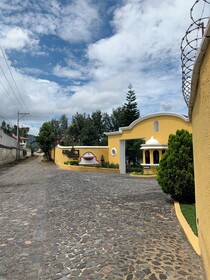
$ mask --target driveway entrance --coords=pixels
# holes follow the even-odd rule
[[[184,279],[193,280],[204,279],[201,260],[195,253],[186,239],[175,216],[172,202],[160,189],[155,179],[143,179],[135,178],[124,175],[93,173],[79,173],[60,170],[54,164],[41,163],[37,159],[26,161],[14,166],[0,168],[0,279],[16,280],[47,279],[111,279],[171,279]]]

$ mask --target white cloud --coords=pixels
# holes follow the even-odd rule
[[[81,78],[82,73],[78,70],[71,69],[67,67],[61,67],[60,65],[56,65],[53,69],[53,74],[59,77],[74,78]]]
[[[69,4],[65,5],[58,1],[54,0],[48,2],[39,4],[39,2],[35,3],[26,2],[18,6],[15,0],[10,6],[6,3],[1,5],[0,16],[1,16],[0,31],[1,29],[0,38],[4,43],[4,47],[9,48],[17,48],[18,50],[24,47],[27,43],[37,40],[37,36],[44,35],[55,35],[64,40],[70,42],[78,42],[82,41],[87,42],[92,39],[97,31],[100,23],[100,18],[98,12],[97,6],[92,4],[90,0],[74,0]]]
[[[70,116],[77,112],[89,112],[99,109],[110,112],[114,108],[124,103],[126,95],[128,84],[132,83],[135,90],[142,115],[167,110],[183,113],[187,111],[181,92],[180,44],[181,39],[189,24],[189,10],[194,0],[185,1],[181,0],[172,1],[168,0],[159,1],[155,0],[151,1],[125,0],[121,6],[117,6],[111,22],[114,34],[88,45],[86,56],[88,63],[84,66],[82,62],[68,61],[65,67],[59,60],[51,72],[58,77],[64,77],[71,81],[70,85],[65,88],[53,81],[35,78],[28,75],[37,69],[28,69],[27,74],[14,69],[18,84],[34,121],[34,132],[39,122],[49,120],[56,115],[66,114]],[[55,0],[43,4],[49,6],[49,11],[44,18],[38,8],[29,14],[24,14],[21,22],[22,38],[19,34],[19,48],[23,48],[32,42],[36,46],[38,35],[53,34],[65,40],[72,42],[84,41],[89,42],[100,23],[97,7],[93,6],[90,1],[75,0],[70,4],[64,7]],[[14,113],[14,106],[4,97],[0,105],[0,109],[10,116]],[[85,84],[81,83],[85,77],[91,80]],[[6,38],[6,34],[0,32],[0,38]],[[34,32],[35,41],[31,40]],[[1,98],[4,93],[0,92]],[[3,108],[8,108],[7,112]]]
[[[38,43],[38,40],[34,38],[33,37],[31,33],[31,32],[28,31],[20,28],[18,27],[9,27],[1,26],[0,29],[0,45],[5,48],[8,49],[22,49],[25,47],[35,45],[35,47]]]

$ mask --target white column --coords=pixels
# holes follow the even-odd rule
[[[124,140],[120,140],[120,174],[125,174],[126,172],[126,166],[125,151],[125,142]]]

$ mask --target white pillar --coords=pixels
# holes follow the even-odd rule
[[[125,151],[125,140],[120,140],[120,174],[125,174],[126,172],[126,166]]]

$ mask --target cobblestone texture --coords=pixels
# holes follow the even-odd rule
[[[6,167],[0,169],[0,280],[35,280],[39,279],[54,280],[58,279],[62,280],[75,279],[81,280],[120,279],[130,280],[141,279],[147,279],[151,280],[162,279],[192,280],[205,279],[200,258],[196,255],[186,239],[175,216],[172,202],[161,191],[155,179],[142,179],[113,174],[89,173],[79,173],[60,170],[52,164],[41,163],[37,160],[28,160],[17,165]]]

